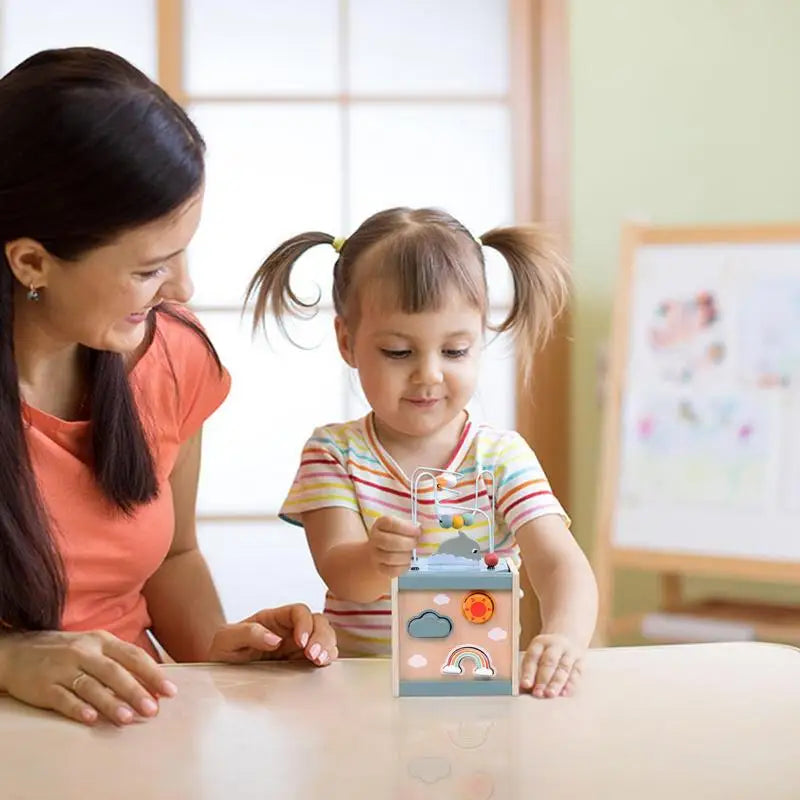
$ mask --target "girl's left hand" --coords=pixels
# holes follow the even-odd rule
[[[533,638],[523,658],[520,676],[520,688],[529,691],[536,697],[545,698],[570,695],[581,676],[583,649],[575,646],[569,638],[560,634],[542,634]]]
[[[215,635],[209,651],[208,661],[242,663],[259,660],[294,660],[305,659],[320,667],[330,664],[338,655],[335,632],[322,614],[312,613],[308,607],[302,604],[294,604],[272,609],[265,609],[240,622],[223,626]]]

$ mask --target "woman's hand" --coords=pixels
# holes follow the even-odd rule
[[[138,714],[145,718],[156,716],[159,697],[173,697],[177,691],[175,685],[163,677],[162,670],[153,658],[143,650],[104,631],[83,633],[45,632],[0,635],[0,687],[19,700],[37,707],[54,710],[69,718],[91,725],[101,716],[118,725],[125,725],[133,721]]]
[[[238,623],[226,625],[219,629],[215,635],[209,651],[208,660],[235,663],[243,663],[256,660],[305,659],[319,666],[325,666],[338,657],[335,632],[322,614],[312,612],[304,604],[293,604],[273,609],[265,609]]]
[[[543,634],[533,638],[523,658],[520,679],[521,688],[531,692],[535,697],[544,698],[570,695],[581,676],[583,649],[575,646],[568,637],[557,634]]]

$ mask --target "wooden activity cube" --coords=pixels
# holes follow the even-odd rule
[[[508,559],[500,559],[495,567],[490,568],[482,561],[474,561],[471,565],[433,566],[424,557],[416,562],[417,566],[392,581],[392,658],[394,696],[465,696],[518,694],[519,666],[519,576],[515,565]]]

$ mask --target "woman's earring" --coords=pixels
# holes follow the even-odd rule
[[[33,302],[38,302],[41,296],[39,291],[32,283],[27,294],[27,300]]]

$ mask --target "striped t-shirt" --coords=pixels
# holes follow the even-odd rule
[[[316,429],[304,448],[299,469],[280,514],[282,518],[299,525],[304,512],[332,507],[348,508],[360,515],[367,533],[380,515],[411,517],[410,481],[378,439],[371,414],[365,418],[341,424],[333,424]],[[520,434],[467,421],[446,470],[461,474],[453,492],[439,493],[440,511],[445,514],[447,504],[474,506],[477,476],[478,508],[490,513],[492,493],[495,498],[495,548],[500,556],[510,557],[519,565],[519,551],[513,535],[527,522],[543,515],[558,514],[570,522],[552,491],[537,458]],[[338,598],[327,592],[324,612],[337,632],[340,654],[348,656],[390,655],[391,649],[391,602],[388,594],[366,605]],[[417,550],[419,556],[433,555],[442,542],[455,536],[456,530],[441,528],[433,507],[433,488],[430,481],[418,484],[418,523],[423,527]],[[488,549],[488,525],[481,515],[476,515],[471,526],[461,529],[484,550]]]

